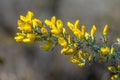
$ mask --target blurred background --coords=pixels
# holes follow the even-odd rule
[[[69,21],[73,22],[77,19],[80,19],[82,25],[83,23],[87,28],[89,32],[92,27],[92,25],[96,25],[97,27],[97,36],[100,37],[103,28],[105,24],[109,24],[109,35],[110,41],[111,43],[116,40],[116,38],[120,36],[120,15],[120,0],[0,0],[0,80],[106,80],[110,75],[108,70],[107,72],[106,65],[103,64],[105,63],[97,63],[97,62],[89,66],[83,67],[85,68],[80,68],[76,65],[72,63],[69,62],[69,57],[61,54],[60,53],[59,45],[52,51],[47,52],[43,51],[39,48],[39,43],[28,44],[20,43],[16,43],[14,39],[15,34],[18,30],[17,29],[17,20],[19,19],[19,15],[26,15],[27,11],[29,10],[34,12],[35,13],[35,17],[40,19],[43,20],[48,19],[54,15],[61,19],[65,22]]]

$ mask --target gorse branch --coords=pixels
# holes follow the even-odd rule
[[[99,45],[97,44],[95,34],[97,30],[96,26],[94,24],[90,32],[87,32],[87,30],[85,26],[83,24],[80,28],[80,20],[76,20],[74,23],[68,22],[67,23],[68,28],[70,29],[73,34],[74,35],[70,35],[67,31],[64,26],[64,24],[61,19],[57,19],[54,15],[51,19],[52,20],[46,19],[46,20],[42,22],[42,21],[36,18],[34,18],[34,16],[33,12],[29,11],[28,12],[26,16],[22,16],[21,14],[19,21],[18,19],[18,28],[20,32],[16,33],[15,39],[17,43],[18,42],[31,43],[36,41],[45,42],[44,44],[40,45],[40,48],[46,51],[48,51],[52,49],[57,45],[59,45],[62,47],[61,52],[63,54],[67,55],[71,55],[70,57],[70,61],[73,63],[77,64],[79,67],[83,67],[89,63],[91,63],[95,61],[105,62],[107,63],[111,60],[117,61],[116,60],[120,53],[113,45],[114,43],[110,46],[108,46],[108,40],[107,36],[108,32],[108,25],[105,25],[103,31],[102,35],[102,39],[103,45]],[[116,80],[120,78],[120,66],[118,63],[117,65],[119,66],[108,66],[108,70],[116,74],[111,77],[111,80]],[[116,44],[120,45],[120,40],[118,37]]]

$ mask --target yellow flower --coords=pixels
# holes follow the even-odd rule
[[[26,24],[23,25],[22,30],[22,31],[27,32],[31,32],[32,30],[32,29],[31,25],[30,25],[26,23]]]
[[[69,48],[70,47],[64,47],[61,51],[62,54],[67,52]]]
[[[70,22],[67,22],[67,25],[71,31],[72,30],[74,29],[74,25]]]
[[[47,26],[51,28],[52,25],[56,24],[56,17],[54,15],[51,19],[51,20],[46,19],[45,21],[44,21]]]
[[[22,22],[21,20],[18,20],[18,29],[22,30],[24,32],[31,32],[32,30],[32,28],[30,24]]]
[[[79,27],[80,21],[78,20],[77,19],[73,25],[71,22],[67,22],[67,24],[69,28],[74,34],[74,35],[80,39],[82,39],[83,40],[85,36],[86,32],[85,33],[86,29],[84,25],[83,25],[81,29],[83,30],[80,31]]]
[[[69,59],[71,60],[70,61],[76,64],[80,67],[84,67],[88,56],[88,53],[82,53],[82,51],[80,49],[77,54]]]
[[[111,80],[118,80],[118,75],[113,75],[111,78]]]
[[[86,31],[85,35],[85,39],[87,40],[91,37],[90,36]]]
[[[72,63],[79,64],[80,61],[79,61],[78,57],[74,57],[76,56],[72,57],[71,56],[70,60]]]
[[[81,63],[77,64],[77,65],[82,68],[83,67],[85,66],[85,63]]]
[[[39,26],[42,27],[43,27],[42,22],[38,19],[34,19],[32,20],[33,26],[34,28]]]
[[[44,27],[42,27],[41,30],[42,34],[48,35],[46,34],[48,34],[48,30]]]
[[[21,42],[30,43],[34,41],[36,37],[36,35],[31,33],[26,34],[22,33],[17,33],[17,35],[14,39],[18,42]]]
[[[72,55],[75,51],[75,49],[73,48],[68,47],[64,47],[61,51],[62,54],[68,55]]]
[[[63,47],[66,47],[67,46],[67,42],[63,37],[59,37],[58,39],[58,43]]]
[[[54,36],[56,36],[61,35],[61,34],[58,29],[55,25],[52,25],[51,29],[52,27],[51,32],[53,35]]]
[[[50,28],[51,28],[51,30],[52,36],[56,37],[61,36],[64,34],[66,34],[66,31],[64,27],[63,29],[63,24],[62,20],[58,19],[58,21],[54,15],[51,19],[51,21],[49,20],[45,20],[45,24]]]
[[[31,11],[28,11],[27,15],[24,17],[25,16],[20,16],[20,20],[18,20],[18,28],[24,32],[31,32],[32,30],[32,19],[34,15]]]
[[[80,21],[78,20],[77,19],[73,25],[71,22],[67,22],[67,26],[71,29],[69,30],[76,31],[74,30],[79,29]]]
[[[13,38],[17,41],[15,42],[22,42],[25,37],[25,34],[19,33],[15,33],[18,35]]]
[[[73,31],[74,35],[80,39],[83,39],[84,37],[85,36],[81,34],[83,33],[78,29],[73,29]]]
[[[82,35],[85,35],[86,29],[86,28],[83,24],[82,26],[82,30],[81,28],[82,31]]]
[[[36,37],[36,35],[31,33],[29,33],[25,36],[27,37],[23,39],[23,42],[28,43],[30,43],[34,41]]]
[[[96,26],[94,24],[91,30],[91,34],[92,38],[94,37],[96,30]]]
[[[102,47],[101,50],[101,54],[104,55],[111,53],[110,52],[110,48],[108,47]]]
[[[56,21],[56,25],[59,31],[61,31],[63,28],[63,24],[62,20],[57,19],[59,20]]]
[[[20,19],[20,20],[24,21],[23,22],[31,24],[32,23],[31,19],[32,20],[34,16],[34,13],[30,11],[29,10],[26,16],[22,16],[21,14]]]
[[[116,67],[112,66],[108,66],[108,70],[112,72],[113,73],[115,74],[113,76],[112,74],[111,80],[118,80],[118,79],[120,76],[119,75],[120,65],[119,65]]]
[[[51,24],[52,24],[50,20],[47,19],[44,21],[47,26],[51,28]]]
[[[31,43],[32,41],[31,42],[30,38],[24,38],[23,41],[25,43]]]
[[[52,24],[55,24],[56,22],[56,16],[53,16],[51,19]]]
[[[104,29],[103,30],[103,35],[106,36],[108,32],[108,25],[105,25]]]
[[[108,66],[108,70],[114,73],[118,72],[117,71],[115,67],[113,66]]]
[[[45,44],[41,45],[40,44],[40,48],[46,51],[49,51],[52,47],[54,43],[53,40],[48,40]]]
[[[18,19],[18,28],[24,32],[27,33],[28,32],[32,32],[34,30],[32,29],[38,26],[42,27],[42,22],[38,19],[34,18],[34,13],[30,11],[27,11],[29,12],[25,15],[27,16],[22,16],[21,14],[20,19],[19,21]]]
[[[26,17],[26,18],[30,19],[34,18],[34,13],[30,11],[28,11]]]
[[[76,20],[74,24],[75,28],[75,29],[79,29],[80,21],[81,20]]]
[[[89,54],[85,52],[82,52],[80,49],[78,52],[78,55],[81,61],[83,62],[87,61],[85,60],[89,58]]]
[[[75,48],[69,48],[67,52],[66,51],[66,55],[70,55],[73,54],[75,50],[73,49]]]
[[[18,35],[20,36],[16,36],[13,38],[17,41],[15,42],[21,42],[24,38],[24,36]]]
[[[32,33],[28,33],[27,35],[27,39],[28,38],[33,41],[35,40],[36,36],[36,35]]]

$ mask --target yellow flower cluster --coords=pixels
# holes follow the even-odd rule
[[[66,33],[66,31],[64,27],[63,29],[63,24],[62,20],[58,19],[58,21],[54,15],[51,19],[51,20],[46,19],[45,22],[45,23],[51,30],[52,36],[53,36],[57,37],[58,35],[58,37],[61,36]]]
[[[90,61],[92,60],[92,55],[89,54],[85,52],[83,52],[80,50],[79,50],[76,55],[70,58],[70,61],[76,64],[80,67],[84,67],[86,64],[88,59],[89,62]]]
[[[22,31],[15,34],[17,35],[15,38],[16,41],[18,42],[22,42],[29,43],[34,41],[36,37],[36,34],[33,33],[33,28],[36,28],[34,27],[38,25],[41,26],[42,25],[41,21],[35,18],[34,19],[34,14],[30,11],[29,10],[26,16],[22,16],[21,14],[20,19],[19,21],[18,19],[18,29]]]
[[[48,35],[48,31],[45,27],[41,21],[42,20],[40,20],[36,18],[34,18],[34,13],[30,11],[27,11],[29,12],[25,15],[27,16],[23,16],[21,15],[19,20],[18,21],[18,29],[21,31],[15,34],[17,35],[13,38],[18,42],[31,43],[31,42],[38,41],[46,41],[45,44],[39,46],[42,48],[42,49],[47,51],[50,50],[54,43],[52,39],[50,39]]]
[[[33,12],[29,11],[28,12],[26,16],[22,16],[21,14],[19,21],[18,19],[18,28],[21,32],[16,33],[15,39],[17,42],[21,42],[30,43],[36,41],[45,41],[45,43],[40,45],[40,46],[42,49],[47,51],[51,49],[52,46],[58,43],[62,48],[61,53],[67,55],[73,55],[73,59],[75,55],[81,53],[78,51],[81,51],[83,55],[87,53],[88,55],[90,55],[89,51],[85,50],[84,51],[84,47],[94,48],[97,51],[94,51],[94,55],[96,55],[96,53],[98,53],[102,55],[112,54],[114,52],[114,48],[110,48],[106,46],[104,47],[100,47],[95,45],[95,34],[97,29],[95,25],[94,24],[91,30],[91,31],[90,35],[89,32],[86,31],[86,27],[83,25],[82,25],[80,30],[80,20],[76,20],[74,24],[70,22],[67,22],[67,25],[69,29],[73,32],[74,36],[69,35],[69,34],[63,26],[64,26],[63,21],[59,19],[58,19],[54,16],[50,19],[52,20],[46,19],[43,24],[43,22],[41,20],[34,18],[34,16]],[[104,29],[103,30],[103,36],[106,36],[108,31],[108,25],[105,25]],[[85,58],[87,63],[90,60],[86,59],[90,57],[88,57],[86,58]],[[104,39],[107,37],[103,37]],[[80,55],[79,58],[81,59]],[[75,62],[73,61],[72,61],[73,63]],[[48,29],[49,27],[49,31]],[[84,53],[85,51],[86,53]],[[94,47],[95,46],[97,47]]]
[[[25,17],[21,15],[19,20],[18,21],[18,29],[21,31],[15,34],[17,35],[13,38],[18,42],[30,43],[32,42],[39,41],[43,44],[40,44],[40,48],[46,51],[48,51],[52,49],[58,44],[62,47],[61,52],[63,54],[67,55],[71,55],[70,61],[73,63],[74,63],[81,67],[85,66],[88,63],[94,62],[94,61],[102,59],[106,62],[111,59],[116,60],[120,52],[119,53],[118,49],[115,49],[114,44],[110,46],[109,44],[108,46],[108,40],[107,36],[108,32],[108,25],[105,25],[103,30],[101,39],[103,43],[103,45],[101,46],[96,43],[96,39],[95,34],[97,30],[97,28],[94,24],[92,27],[92,28],[90,32],[87,32],[85,25],[80,26],[80,20],[76,20],[73,24],[69,21],[67,22],[67,26],[71,31],[73,35],[69,35],[71,34],[65,29],[63,21],[61,19],[57,19],[54,15],[51,19],[52,20],[46,19],[46,20],[42,22],[42,21],[36,18],[34,18],[34,13],[30,11],[29,10]],[[113,72],[119,69],[119,66],[118,69],[113,69],[116,67],[108,67],[109,70]],[[111,77],[111,80],[115,80],[120,76],[118,75],[113,75],[115,76]],[[118,37],[117,42],[118,40],[117,44],[120,44],[120,40]]]
[[[113,73],[115,74],[111,76],[110,80],[119,80],[120,78],[120,65],[116,65],[118,66],[108,66],[108,70]]]
[[[79,27],[80,23],[79,19],[78,21],[77,19],[73,25],[71,22],[68,22],[67,24],[69,28],[73,33],[76,37],[82,40],[83,39],[88,39],[90,35],[86,32],[86,28],[83,24],[81,30],[79,29],[80,25]]]
[[[109,54],[110,55],[114,53],[115,48],[113,46],[111,49],[108,47],[101,47],[101,55],[105,55]]]

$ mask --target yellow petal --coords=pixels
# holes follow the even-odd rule
[[[32,30],[32,26],[26,23],[27,24],[25,24],[21,27],[22,29],[22,31],[27,32],[31,32]]]
[[[75,27],[75,29],[79,29],[80,21],[81,20],[76,20],[74,25]]]
[[[64,47],[61,51],[62,54],[66,52],[68,52],[66,51],[70,48],[68,47]]]
[[[108,25],[105,25],[105,26],[103,30],[103,35],[105,35],[106,36],[108,32]]]
[[[23,38],[23,42],[26,43],[31,43],[32,42],[29,38],[25,38],[24,40]]]
[[[87,40],[91,37],[90,36],[86,31],[85,35],[85,39]]]
[[[36,37],[36,35],[31,33],[28,33],[26,37],[30,39],[32,41],[34,41]]]
[[[51,23],[54,24],[56,23],[56,16],[53,16],[51,19]]]
[[[25,16],[20,15],[20,20],[24,21],[22,22],[27,22],[27,20]]]
[[[16,41],[17,42],[22,42],[22,41],[24,38],[24,36],[20,35],[19,36],[15,36],[14,38]]]
[[[34,17],[34,13],[30,11],[29,10],[26,16],[26,18],[31,19]]]
[[[51,22],[51,21],[46,19],[45,21],[44,21],[47,26],[51,28],[52,27],[50,27],[52,23]]]
[[[52,33],[56,35],[56,36],[60,34],[60,33],[57,28],[53,29],[52,28],[51,33]]]
[[[59,37],[58,40],[58,42],[61,46],[66,47],[67,46],[67,42],[63,37]]]
[[[25,26],[23,25],[26,23],[24,23],[20,20],[17,21],[18,25],[18,29],[21,30],[23,29],[21,28]]]
[[[82,35],[85,35],[86,28],[83,24],[82,26],[82,30],[81,28],[82,32]]]
[[[83,39],[85,37],[81,34],[83,33],[78,29],[73,29],[73,31],[74,35],[80,39]]]
[[[38,27],[38,26],[42,27],[42,22],[38,19],[34,19],[32,20],[33,24],[34,27]]]
[[[94,24],[91,30],[91,36],[94,37],[96,30],[96,26]]]
[[[63,28],[63,24],[62,20],[60,20],[58,19],[56,23],[56,25],[59,31],[61,31]]]
[[[67,22],[67,25],[71,31],[72,30],[74,29],[74,25],[70,22]]]

